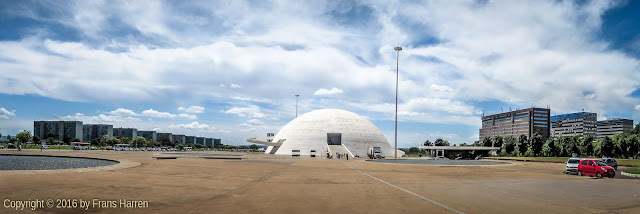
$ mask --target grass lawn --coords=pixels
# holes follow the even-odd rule
[[[564,163],[567,161],[569,157],[490,157],[492,158],[496,158],[508,160],[527,160],[532,161],[549,162],[560,163]],[[619,165],[623,166],[627,166],[640,167],[640,159],[635,159],[631,160],[627,159],[616,159]]]
[[[640,174],[640,170],[636,169],[634,170],[627,170],[623,172],[625,172],[631,174]]]

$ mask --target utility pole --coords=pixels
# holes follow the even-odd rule
[[[397,128],[398,102],[398,88],[399,68],[399,53],[402,49],[402,48],[398,46],[393,49],[397,51],[397,62],[396,81],[396,89],[395,108],[395,145],[394,156],[396,160],[397,158],[397,149],[398,151],[397,142]]]

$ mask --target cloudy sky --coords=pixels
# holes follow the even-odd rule
[[[0,1],[0,132],[5,135],[33,129],[33,120],[80,120],[86,123],[107,123],[116,126],[221,138],[225,144],[247,144],[245,138],[263,136],[268,132],[275,132],[295,117],[296,94],[300,94],[298,111],[302,114],[318,109],[335,108],[353,111],[369,119],[393,142],[396,56],[393,46],[403,46],[399,59],[399,147],[416,146],[425,141],[441,137],[455,143],[471,143],[477,139],[481,116],[519,108],[551,106],[552,114],[570,113],[582,110],[596,112],[601,119],[619,117],[640,120],[640,18],[638,1],[363,1],[238,1],[90,1]]]

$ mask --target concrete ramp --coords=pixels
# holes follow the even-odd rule
[[[329,150],[334,157],[334,158],[338,158],[335,156],[336,152],[337,152],[341,154],[346,154],[350,156],[350,158],[352,158],[354,157],[348,149],[343,145],[328,145]]]

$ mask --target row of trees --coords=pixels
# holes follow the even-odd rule
[[[497,136],[493,138],[487,137],[481,142],[476,141],[473,145],[480,146],[486,146],[501,147],[499,156],[524,156],[531,157],[535,156],[556,157],[570,156],[575,153],[580,156],[601,156],[627,158],[640,156],[640,123],[633,129],[613,136],[612,138],[606,137],[604,139],[596,140],[591,136],[563,136],[555,139],[550,138],[544,143],[540,134],[534,134],[529,140],[524,134],[517,138],[511,136],[505,137]]]

